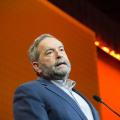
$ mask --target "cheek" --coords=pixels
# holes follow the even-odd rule
[[[43,64],[47,66],[50,66],[55,64],[55,59],[53,58],[45,58],[41,60],[41,64]]]
[[[65,54],[64,56],[69,63],[69,59],[67,55]]]

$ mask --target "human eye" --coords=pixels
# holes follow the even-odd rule
[[[60,51],[64,51],[64,47],[60,47]]]
[[[53,53],[53,50],[48,50],[47,52],[46,50],[46,55],[49,55]]]

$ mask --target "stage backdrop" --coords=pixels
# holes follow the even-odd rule
[[[98,56],[98,69],[99,85],[99,89],[101,98],[116,111],[120,114],[120,61],[118,61],[107,54],[100,50],[99,49]],[[102,120],[119,120],[119,117],[117,116],[108,109],[102,105],[101,106],[101,114]]]
[[[12,107],[13,103],[13,97],[15,89],[22,83],[27,82],[31,80],[36,79],[36,76],[32,68],[27,55],[27,51],[34,38],[43,33],[49,33],[55,36],[63,42],[72,65],[72,69],[70,78],[76,80],[78,90],[83,92],[92,102],[99,111],[99,105],[92,100],[92,95],[96,94],[99,95],[99,89],[97,73],[97,68],[96,49],[94,44],[95,36],[94,32],[89,29],[60,10],[54,6],[49,3],[48,1],[42,0],[2,0],[0,3],[0,120],[13,120],[13,111]]]

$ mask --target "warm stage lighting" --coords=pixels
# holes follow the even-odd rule
[[[110,52],[109,48],[105,47],[101,47],[101,49],[107,53],[109,53]]]
[[[99,41],[95,41],[95,45],[98,46],[99,46],[100,42],[99,44]]]
[[[116,59],[120,61],[120,54],[116,53],[114,50],[110,50],[108,47],[101,45],[99,41],[95,41],[95,45],[101,49],[105,52],[107,53]]]

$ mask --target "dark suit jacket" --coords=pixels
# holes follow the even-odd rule
[[[15,93],[14,100],[14,119],[17,120],[87,120],[87,119],[84,115],[81,110],[71,97],[69,97],[66,93],[49,81],[42,78],[41,78],[38,80],[33,81],[22,85],[23,86],[18,87]],[[88,103],[92,111],[94,118],[94,120],[99,120],[99,117],[97,112],[90,102],[83,96],[82,96]]]

